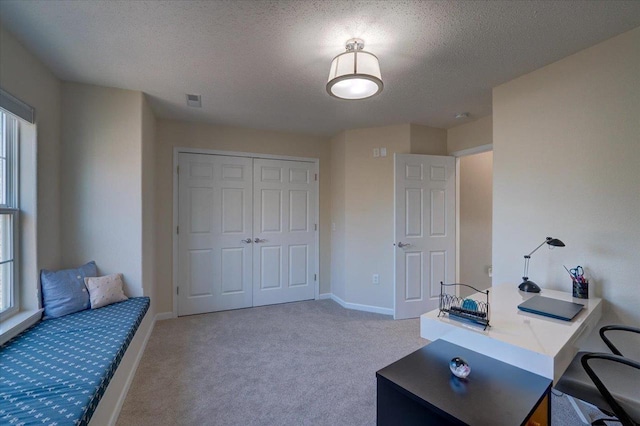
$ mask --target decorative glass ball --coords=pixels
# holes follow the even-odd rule
[[[470,373],[471,369],[467,362],[463,358],[459,357],[455,357],[450,360],[449,367],[452,373],[457,377],[463,379],[467,377]]]

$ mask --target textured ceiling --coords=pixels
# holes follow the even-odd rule
[[[640,1],[529,1],[525,2],[441,1],[25,1],[0,0],[0,18],[4,25],[63,80],[145,91],[149,96],[158,117],[250,127],[335,135],[339,130],[410,122],[446,128],[463,123],[453,117],[458,112],[469,112],[472,119],[491,114],[491,88],[618,34],[640,26]],[[381,95],[364,101],[341,101],[328,96],[325,89],[331,59],[343,50],[344,41],[353,37],[364,38],[368,50],[379,56],[385,88]],[[195,109],[186,106],[185,93],[202,94],[202,109]]]

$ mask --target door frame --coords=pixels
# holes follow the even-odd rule
[[[456,242],[456,247],[455,252],[456,256],[455,267],[455,274],[456,282],[460,282],[460,158],[463,157],[486,152],[493,151],[493,144],[486,144],[471,148],[453,152],[449,155],[455,157],[455,168],[456,204],[455,212]],[[456,285],[456,296],[459,296],[460,287]]]
[[[316,189],[316,200],[315,221],[318,225],[315,242],[316,248],[315,263],[316,261],[316,269],[315,273],[317,277],[315,284],[315,300],[319,300],[319,286],[321,277],[320,272],[320,200],[320,175],[319,170],[320,162],[320,158],[286,156],[256,153],[182,147],[173,147],[172,173],[173,177],[173,206],[172,229],[172,298],[173,302],[172,309],[172,318],[178,318],[178,299],[177,295],[178,287],[178,240],[176,231],[179,223],[178,216],[179,201],[178,198],[178,173],[179,155],[182,153],[229,156],[290,161],[298,161],[314,163],[314,172],[319,178],[315,181]]]

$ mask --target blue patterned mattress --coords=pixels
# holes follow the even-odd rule
[[[0,425],[84,425],[88,423],[149,307],[150,301],[148,297],[139,297],[94,310],[86,310],[58,318],[41,321],[0,347]]]

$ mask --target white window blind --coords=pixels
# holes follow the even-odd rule
[[[11,314],[19,309],[17,269],[18,261],[16,257],[19,237],[18,224],[19,219],[18,192],[19,187],[18,176],[18,137],[19,125],[18,120],[12,115],[0,110],[0,314],[3,318]]]

